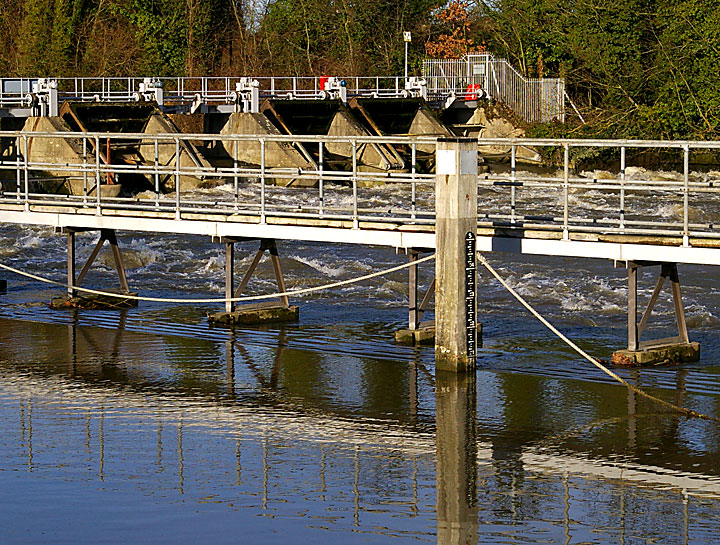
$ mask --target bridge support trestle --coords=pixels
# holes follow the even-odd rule
[[[435,321],[421,321],[434,296],[436,282],[434,278],[420,301],[418,284],[419,276],[418,264],[408,267],[408,307],[409,311],[408,328],[395,331],[395,341],[401,344],[412,345],[433,345],[435,341]],[[423,249],[407,249],[408,261],[412,263],[417,261],[422,253],[432,251]]]
[[[689,340],[681,292],[680,282],[676,263],[636,262],[627,262],[628,280],[628,349],[615,352],[611,358],[615,365],[642,366],[695,361],[699,360],[699,344]],[[641,336],[648,328],[648,323],[665,283],[669,278],[677,330],[677,336],[641,341]],[[638,321],[637,281],[638,269],[644,266],[661,266],[661,271],[653,292],[639,322]]]
[[[275,322],[297,321],[299,317],[299,306],[290,306],[288,297],[284,295],[279,297],[274,301],[264,301],[237,306],[231,301],[225,301],[225,312],[217,313],[208,315],[209,322],[214,324],[229,325],[243,324],[248,325]],[[242,295],[265,253],[269,253],[275,277],[278,293],[284,293],[286,288],[276,243],[274,239],[260,239],[260,246],[237,288],[234,288],[234,246],[236,242],[247,240],[225,237],[220,239],[225,245],[225,299],[237,298]]]
[[[67,235],[67,293],[65,297],[54,298],[50,304],[51,308],[63,308],[67,307],[89,309],[108,309],[127,308],[137,306],[137,300],[98,294],[79,293],[77,289],[82,283],[103,247],[105,242],[109,243],[113,256],[114,265],[117,272],[120,285],[120,290],[115,293],[134,296],[138,294],[130,292],[124,265],[116,236],[115,230],[109,229],[101,229],[99,239],[80,272],[76,278],[76,262],[75,233],[87,230],[81,229],[65,228],[61,231]]]

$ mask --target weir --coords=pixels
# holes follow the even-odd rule
[[[661,278],[670,280],[680,332],[677,338],[663,341],[683,348],[689,344],[680,297],[678,264],[720,265],[720,233],[712,216],[716,199],[716,179],[690,173],[691,155],[719,149],[720,144],[709,142],[651,142],[493,139],[483,143],[511,148],[547,146],[560,151],[564,164],[560,173],[545,177],[517,171],[479,174],[476,139],[413,137],[338,137],[303,135],[231,135],[0,131],[6,152],[1,161],[0,222],[49,226],[65,234],[96,229],[114,248],[115,233],[136,232],[202,235],[226,245],[226,294],[238,294],[233,282],[232,245],[241,240],[261,241],[257,259],[269,251],[276,269],[278,294],[284,291],[277,243],[293,240],[383,246],[399,250],[415,259],[421,253],[436,252],[435,283],[418,305],[416,272],[410,267],[409,331],[419,330],[433,290],[435,294],[435,343],[439,369],[472,370],[477,347],[476,297],[475,281],[475,252],[502,252],[606,259],[628,267],[631,280],[629,351],[638,354],[654,347],[639,341],[662,286],[659,282],[646,315],[637,325],[632,295],[632,276],[638,267],[662,263]],[[436,173],[364,171],[355,159],[348,170],[327,170],[323,162],[297,169],[267,165],[266,155],[273,147],[298,145],[322,150],[333,144],[352,147],[389,145],[414,149],[427,145],[435,148]],[[571,150],[593,147],[625,157],[637,151],[662,148],[678,155],[683,166],[677,179],[654,178],[641,171],[634,175],[626,165],[616,177],[579,175],[569,166]],[[102,139],[111,146],[134,139],[142,149],[152,150],[153,158],[136,165],[102,162],[97,144],[94,161],[52,154],[39,159],[26,152],[32,139],[43,139],[58,147],[71,142],[85,150]],[[201,149],[218,144],[230,150],[258,144],[260,165],[213,166],[180,161],[180,150],[191,143]],[[92,190],[109,177],[121,183],[129,176],[155,180],[156,191],[149,196],[126,190],[114,197]],[[202,178],[230,189],[223,198],[188,196],[178,182],[184,177]],[[64,177],[85,179],[82,195],[60,195],[43,191],[40,181]],[[279,189],[268,184],[271,179],[302,180],[313,187]],[[598,209],[593,198],[599,192],[616,199],[618,210]],[[159,179],[172,178],[179,189],[168,197],[160,195]],[[177,151],[167,164],[160,160],[159,151],[170,145]],[[659,199],[673,211],[670,219],[656,213]],[[288,192],[297,191],[295,202],[288,201]],[[281,299],[280,307],[288,309],[288,299]],[[69,280],[74,275],[69,259]],[[638,327],[633,344],[633,323]],[[229,305],[227,314],[238,311]]]

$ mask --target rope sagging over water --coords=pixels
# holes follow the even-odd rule
[[[429,261],[435,258],[435,253],[423,258],[384,270],[351,279],[335,282],[316,287],[285,291],[272,294],[230,298],[207,298],[189,299],[148,297],[84,288],[78,286],[72,287],[77,291],[95,295],[143,301],[185,304],[210,303],[244,302],[278,298],[284,296],[295,296],[350,285],[374,278],[382,276]],[[481,252],[476,252],[477,259],[501,284],[515,298],[534,316],[543,324],[574,350],[606,374],[637,394],[664,407],[689,417],[707,420],[720,421],[720,418],[714,417],[673,404],[645,392],[639,388],[631,384],[599,362],[567,337],[541,315],[500,276],[497,272],[487,261]],[[63,283],[17,269],[1,263],[0,268],[25,277],[51,285],[66,287]]]
[[[639,388],[631,384],[621,377],[603,365],[595,358],[591,356],[562,333],[541,315],[501,277],[480,252],[477,252],[477,259],[502,285],[517,300],[534,316],[543,324],[574,350],[606,374],[637,394],[658,404],[664,407],[680,413],[688,417],[703,419],[708,420],[720,421],[719,418],[711,416],[688,409],[663,400],[645,392]]]
[[[384,270],[351,279],[331,283],[316,287],[285,291],[272,294],[250,296],[230,298],[192,298],[188,299],[148,297],[84,288],[74,285],[73,290],[94,295],[98,295],[128,300],[185,304],[210,303],[243,302],[271,299],[287,296],[295,296],[350,285],[374,278],[382,276],[434,259],[435,253],[423,258]],[[0,268],[34,280],[53,285],[67,287],[67,285],[44,277],[23,271],[0,263]]]

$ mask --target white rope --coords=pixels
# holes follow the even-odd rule
[[[267,299],[273,299],[286,296],[294,296],[350,285],[398,271],[434,259],[435,253],[423,258],[384,270],[348,280],[340,281],[315,287],[286,291],[273,294],[228,298],[213,298],[191,299],[166,298],[148,297],[97,290],[76,286],[72,288],[77,291],[95,295],[99,295],[128,300],[174,303],[215,303],[255,301]],[[0,268],[44,283],[65,287],[65,284],[14,268],[0,263]]]
[[[681,413],[689,417],[693,417],[710,420],[718,420],[718,418],[709,416],[668,402],[647,393],[635,386],[629,383],[621,377],[600,363],[598,360],[591,356],[568,338],[542,316],[505,281],[487,261],[481,253],[477,251],[477,256],[478,260],[508,291],[514,297],[535,317],[562,340],[577,352],[602,371],[634,392],[665,407]]]

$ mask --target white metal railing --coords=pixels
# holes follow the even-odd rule
[[[564,78],[525,78],[504,59],[499,59],[490,54],[474,54],[458,59],[433,59],[423,61],[423,78],[427,81],[428,94],[443,97],[451,95],[467,99],[482,98],[486,97],[501,101],[528,122],[549,122],[555,120],[564,121],[565,113],[564,107],[565,89]]]
[[[567,140],[524,139],[482,139],[482,146],[504,147],[510,157],[509,172],[501,174],[485,174],[480,176],[480,193],[491,197],[486,200],[479,198],[478,209],[479,224],[510,229],[560,231],[566,239],[573,233],[676,237],[683,246],[688,246],[691,239],[720,239],[720,174],[716,171],[691,171],[693,156],[712,154],[720,158],[720,142],[683,141]],[[556,173],[542,175],[522,166],[518,158],[520,150],[550,148],[562,160]],[[607,163],[617,165],[617,171],[593,171],[577,173],[571,166],[571,155],[589,151],[605,154]],[[676,166],[671,170],[655,171],[632,165],[637,158],[655,152],[657,161],[664,160]]]
[[[50,207],[72,207],[99,215],[121,210],[167,212],[176,219],[186,219],[188,214],[201,213],[225,217],[237,214],[257,217],[262,224],[269,216],[344,220],[356,227],[363,221],[434,225],[434,174],[420,172],[414,160],[435,145],[436,139],[424,137],[364,137],[141,134],[0,132],[0,176],[2,180],[1,204],[14,204],[29,212],[39,205],[45,212]],[[559,233],[561,237],[602,234],[668,237],[667,244],[689,245],[691,240],[720,239],[720,174],[716,171],[694,171],[690,167],[696,157],[710,153],[720,155],[720,142],[500,139],[483,139],[480,145],[503,149],[511,158],[504,171],[479,174],[478,225],[523,234],[529,230]],[[361,151],[375,145],[391,145],[407,150],[409,168],[401,171],[367,171],[362,164]],[[520,163],[521,150],[551,148],[560,159],[558,169],[550,174],[536,174]],[[615,172],[574,172],[570,158],[588,150],[603,153],[618,167]],[[130,177],[144,177],[152,191],[150,199],[128,194],[111,197],[96,189]],[[222,198],[198,192],[163,194],[165,186],[178,187],[183,177],[226,183]],[[295,167],[278,167],[274,154],[278,147],[302,145],[316,163]],[[221,145],[228,151],[224,162],[182,160],[190,146],[209,147]],[[649,151],[677,164],[677,170],[653,172],[632,164]],[[105,164],[105,150],[117,146],[140,149],[137,163]],[[72,141],[76,156],[40,155],[41,140]],[[346,148],[345,168],[333,171],[327,161],[330,146]],[[54,187],[73,181],[78,189],[75,195],[55,195]],[[253,164],[240,162],[237,151],[254,149],[257,159]],[[310,182],[313,187],[298,189],[278,187],[287,181]]]
[[[166,105],[189,105],[196,101],[206,104],[233,104],[237,99],[237,84],[244,80],[257,80],[260,85],[260,96],[297,99],[308,98],[327,98],[323,83],[327,80],[327,76],[310,77],[197,77],[155,78],[133,77],[101,78],[53,78],[57,83],[58,101],[103,102],[131,102],[144,100],[145,93],[142,87],[149,81],[163,90],[163,100]],[[382,77],[341,77],[336,79],[343,81],[349,97],[406,97],[405,80],[402,76]],[[30,106],[32,102],[32,84],[38,82],[38,78],[26,79],[6,78],[0,80],[0,107]]]
[[[360,158],[363,150],[373,146],[394,145],[406,147],[413,158],[418,156],[418,148],[434,144],[435,139],[419,137],[377,138],[370,137],[284,136],[177,134],[148,135],[144,134],[0,132],[3,152],[0,158],[0,176],[4,173],[0,203],[21,204],[27,212],[37,205],[65,207],[94,208],[96,216],[121,210],[169,212],[178,220],[190,213],[214,214],[220,218],[238,214],[257,216],[263,224],[268,216],[346,220],[357,226],[360,221],[433,223],[432,202],[418,198],[418,194],[431,194],[434,183],[434,175],[420,173],[414,163],[402,171],[367,171]],[[178,188],[185,177],[207,182],[216,181],[232,186],[232,193],[225,199],[210,198],[176,191],[170,197],[163,194],[167,186]],[[106,196],[109,187],[128,177],[143,177],[155,193],[152,199],[130,196]],[[305,167],[275,166],[273,162],[280,148],[302,145],[311,157],[319,158],[315,165],[308,161]],[[221,144],[228,150],[222,166],[192,160],[187,150]],[[105,163],[106,149],[127,148],[129,144],[140,151],[143,161],[133,164]],[[71,142],[77,156],[71,157],[41,153],[42,140]],[[345,160],[352,168],[341,170],[330,170],[325,159],[330,155],[328,148],[333,147],[337,159],[337,146],[344,146],[349,155]],[[287,192],[294,190],[280,187],[290,182],[303,185],[309,181],[314,188],[301,190],[299,201],[289,203]],[[376,186],[387,184],[403,188],[378,206]],[[243,163],[239,158],[240,147],[247,154],[251,149],[257,159],[255,164]],[[75,184],[77,194],[59,195],[53,191],[61,185],[66,191],[68,184]],[[57,149],[46,142],[48,149]]]

